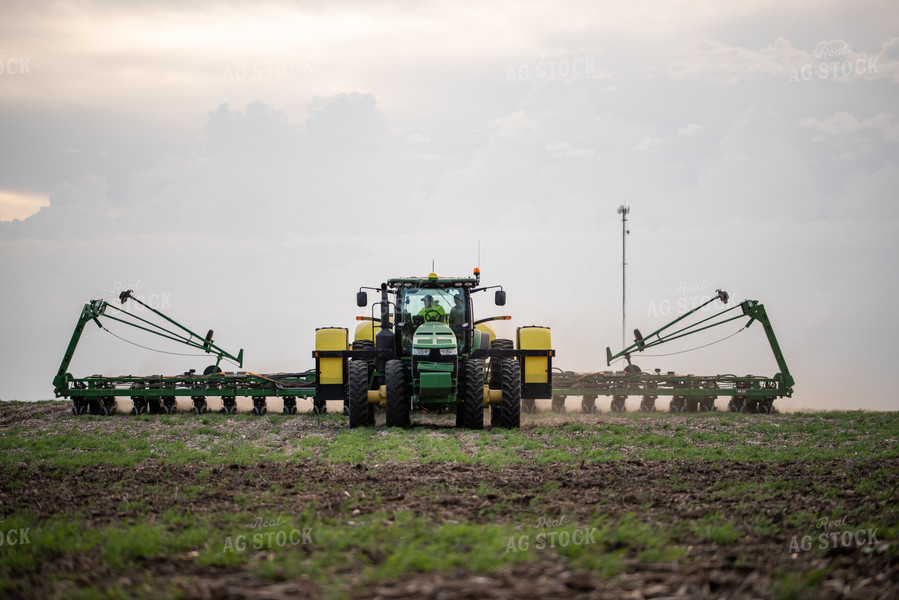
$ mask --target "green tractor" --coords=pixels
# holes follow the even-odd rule
[[[543,327],[522,327],[517,330],[517,345],[510,339],[496,339],[487,322],[495,320],[509,320],[508,315],[475,320],[472,295],[494,288],[494,304],[504,306],[506,297],[500,286],[480,287],[480,274],[476,268],[473,277],[443,278],[432,272],[428,277],[392,278],[378,288],[360,288],[356,298],[358,307],[369,307],[367,289],[380,291],[380,300],[372,304],[372,317],[361,317],[351,348],[347,343],[348,331],[341,328],[323,328],[316,331],[316,392],[313,410],[324,413],[326,400],[344,400],[350,427],[374,425],[377,406],[384,409],[387,427],[407,427],[411,425],[411,411],[455,410],[457,426],[475,429],[484,428],[484,409],[490,407],[492,426],[519,428],[522,398],[529,400],[552,397],[550,329]]]

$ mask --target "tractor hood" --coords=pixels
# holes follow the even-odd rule
[[[415,350],[424,351],[428,353],[433,349],[438,349],[442,350],[451,349],[455,351],[457,343],[455,335],[448,325],[435,321],[424,323],[417,328],[414,334],[412,342],[413,354],[416,354]]]

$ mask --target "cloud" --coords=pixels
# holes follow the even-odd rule
[[[49,199],[43,195],[31,192],[26,192],[15,190],[4,190],[0,189],[0,222],[26,218],[39,210],[43,206],[49,206]]]
[[[581,159],[597,157],[596,149],[592,148],[574,148],[570,143],[556,143],[548,144],[546,148],[554,158],[560,159],[567,158]]]
[[[821,119],[809,117],[798,120],[799,126],[810,129],[818,133],[811,138],[814,142],[829,143],[837,160],[851,162],[866,157],[875,156],[881,143],[899,142],[899,125],[890,114],[881,113],[869,118],[858,117],[848,112],[838,112],[829,117]]]
[[[655,151],[662,143],[662,139],[658,137],[643,137],[640,141],[635,148],[636,151],[644,152],[648,152]]]
[[[808,158],[782,132],[781,118],[766,106],[756,106],[737,116],[726,136],[720,142],[717,156],[703,169],[696,185],[678,192],[671,204],[671,218],[701,224],[708,227],[717,227],[730,220],[744,220],[750,222],[763,222],[778,218],[789,218],[798,222],[817,220],[826,215],[828,209],[826,201],[816,189],[815,181]]]
[[[418,200],[420,179],[415,169],[400,158],[372,95],[343,94],[330,98],[319,98],[310,103],[307,120],[298,125],[291,124],[285,114],[258,101],[240,111],[224,104],[210,112],[202,139],[185,155],[165,154],[153,166],[129,173],[126,200],[111,211],[106,198],[109,185],[104,178],[88,174],[76,184],[62,183],[52,192],[50,206],[19,223],[5,223],[0,235],[12,237],[88,239],[117,234],[140,234],[159,230],[178,236],[200,231],[236,238],[263,236],[294,231],[314,224],[331,223],[335,229],[362,227],[370,217],[366,206],[387,202],[397,209]]]
[[[416,132],[406,137],[405,142],[411,144],[419,144],[426,143],[430,141],[430,136],[427,134]]]
[[[621,119],[597,104],[597,100],[574,83],[554,81],[529,89],[518,104],[502,115],[492,119],[486,136],[475,138],[479,145],[465,166],[442,172],[435,200],[438,204],[458,206],[459,214],[476,214],[479,221],[500,229],[530,228],[539,223],[543,230],[559,228],[569,232],[590,227],[590,221],[606,200],[620,204],[625,192],[638,177],[635,173],[644,165],[630,159],[635,141],[645,137],[648,127],[643,123]]]
[[[853,50],[852,45],[843,40],[827,40],[817,42],[813,51],[808,51],[797,48],[787,39],[780,37],[772,43],[758,50],[733,45],[707,38],[690,45],[667,69],[669,77],[679,80],[710,76],[720,83],[734,84],[748,77],[759,76],[774,76],[792,82],[815,80],[851,81],[862,80],[891,79],[899,82],[899,58],[896,49],[899,44],[899,38],[889,37],[883,42],[879,52],[873,53]]]
[[[808,60],[809,54],[795,48],[784,37],[780,37],[771,44],[757,51],[709,39],[703,39],[688,47],[681,57],[675,60],[667,70],[669,76],[675,79],[686,79],[708,74],[714,76],[718,82],[732,84],[747,76],[758,75],[768,75],[787,76],[790,66],[803,63]]]
[[[493,135],[504,137],[513,137],[534,129],[535,123],[526,114],[525,110],[519,110],[512,114],[496,118],[490,125]]]
[[[58,185],[50,195],[50,205],[41,207],[39,211],[23,220],[0,223],[0,237],[9,238],[80,239],[113,235],[119,232],[117,225],[109,215],[106,194],[109,188],[105,178],[86,173],[76,184],[65,182]]]
[[[809,128],[829,135],[847,138],[852,137],[867,130],[882,132],[884,139],[892,141],[899,141],[899,125],[893,122],[893,116],[881,113],[869,118],[860,118],[848,112],[838,112],[830,117],[822,119],[811,117],[801,119],[798,124],[803,127]]]
[[[885,165],[870,173],[856,172],[850,175],[844,187],[842,195],[834,203],[832,210],[832,218],[836,220],[869,221],[884,223],[893,223],[896,230],[894,234],[899,235],[899,205],[894,198],[895,192],[899,187],[899,165],[893,163]]]
[[[103,178],[88,173],[77,184],[63,183],[59,185],[50,196],[51,207],[72,207],[98,211],[105,209],[107,191],[109,186]]]
[[[682,136],[687,137],[691,137],[700,131],[704,129],[704,126],[694,123],[689,124],[689,125],[678,128],[677,133]]]

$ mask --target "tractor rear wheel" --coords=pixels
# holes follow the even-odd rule
[[[372,340],[363,340],[365,339],[353,341],[352,350],[375,350],[375,345]],[[376,360],[373,358],[357,359],[359,358],[353,360],[359,360],[366,363],[368,368],[368,375],[370,380],[376,368]],[[371,404],[371,412],[370,425],[375,425],[375,414],[380,411],[381,408],[379,404]]]
[[[503,364],[505,359],[490,357],[487,368],[488,372],[487,381],[489,389],[495,390],[502,389],[503,385]],[[502,426],[502,405],[490,405],[491,426],[496,427]],[[491,349],[509,350],[514,350],[514,342],[510,339],[498,338],[491,341],[490,346]]]
[[[350,420],[350,427],[364,427],[369,424],[368,411],[368,366],[362,361],[351,360],[347,365],[348,374],[347,381],[347,410]]]
[[[369,425],[368,382],[368,369],[366,363],[359,361],[348,361],[348,373],[347,404],[350,428],[355,428]]]
[[[353,350],[374,350],[375,346],[373,340],[366,340],[355,340],[353,343]],[[355,359],[367,363],[369,366],[370,370],[373,370],[375,366],[375,362],[374,358],[367,358],[365,359]]]
[[[500,419],[500,423],[503,428],[515,429],[520,428],[521,390],[521,380],[520,363],[515,359],[504,359],[502,362],[502,399]]]
[[[464,374],[463,405],[463,420],[465,428],[481,430],[484,425],[484,362],[479,359],[469,359],[464,362],[463,369]]]
[[[491,389],[500,389],[502,385],[502,363],[504,359],[495,358],[491,357],[488,366],[488,384]],[[499,338],[491,341],[490,346],[491,349],[514,350],[514,345],[513,341],[509,339]]]
[[[407,427],[411,426],[410,413],[410,406],[405,383],[405,368],[401,360],[395,359],[387,361],[385,369],[386,389],[386,426],[391,427]]]

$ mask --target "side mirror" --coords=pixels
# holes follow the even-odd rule
[[[498,306],[504,306],[506,302],[506,293],[502,290],[497,290],[495,293],[495,304]]]
[[[364,307],[368,306],[367,292],[363,291],[359,291],[356,296],[356,302],[358,307]]]

